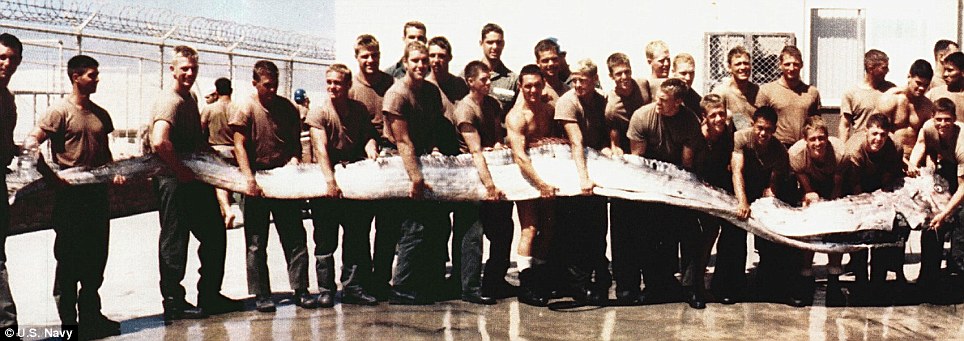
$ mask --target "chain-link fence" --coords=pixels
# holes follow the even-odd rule
[[[704,86],[704,93],[709,93],[712,88],[730,76],[728,68],[727,55],[730,50],[737,46],[744,46],[751,55],[752,67],[751,82],[758,84],[763,84],[777,79],[781,75],[778,67],[779,61],[779,53],[785,45],[795,45],[795,36],[791,33],[753,33],[730,32],[726,33],[705,33],[706,51],[705,61],[708,74]]]
[[[303,34],[212,19],[177,15],[165,10],[100,2],[63,0],[34,1],[30,0],[0,0],[0,27],[6,32],[17,35],[24,43],[23,61],[9,87],[15,93],[19,116],[14,138],[19,142],[26,136],[49,105],[70,92],[71,86],[65,70],[66,60],[77,54],[86,54],[98,60],[101,81],[92,99],[110,112],[116,129],[114,138],[125,138],[136,144],[136,131],[149,121],[151,104],[162,87],[169,86],[172,80],[169,68],[173,47],[182,44],[194,47],[199,51],[199,74],[194,88],[203,106],[203,92],[213,88],[214,79],[225,77],[233,81],[236,101],[255,92],[250,82],[253,64],[260,59],[273,60],[280,70],[279,95],[290,97],[294,89],[303,88],[310,94],[323,94],[325,90],[324,72],[334,56],[333,41]]]

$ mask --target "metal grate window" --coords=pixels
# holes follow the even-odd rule
[[[793,33],[756,33],[727,32],[723,33],[705,33],[705,68],[708,72],[704,87],[704,93],[709,93],[712,88],[730,76],[728,71],[727,54],[731,48],[741,45],[745,47],[751,55],[752,61],[752,70],[751,81],[757,84],[762,84],[775,80],[781,75],[778,68],[779,54],[782,48],[787,45],[795,45],[796,41]]]

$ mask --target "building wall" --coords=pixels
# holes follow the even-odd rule
[[[356,67],[352,49],[355,37],[364,33],[374,34],[382,44],[382,68],[397,61],[402,53],[401,27],[408,20],[420,20],[428,26],[428,36],[444,35],[452,42],[454,58],[451,69],[455,74],[469,61],[480,57],[479,32],[484,23],[495,22],[506,30],[506,47],[502,58],[513,71],[534,61],[532,48],[538,40],[551,36],[559,39],[571,62],[588,57],[599,65],[604,89],[611,87],[604,64],[606,56],[617,51],[627,53],[633,61],[636,76],[648,74],[643,48],[648,41],[660,38],[669,44],[671,53],[688,52],[697,59],[697,76],[694,84],[703,84],[704,32],[793,32],[805,58],[804,79],[809,79],[809,17],[812,7],[865,8],[866,28],[865,47],[881,49],[891,56],[891,73],[887,79],[899,84],[904,82],[907,67],[917,58],[932,59],[932,44],[939,39],[954,39],[957,35],[957,2],[944,0],[919,0],[912,3],[895,1],[789,0],[768,1],[763,0],[593,1],[421,0],[417,1],[337,0],[335,7],[337,61]],[[840,94],[825,94],[830,99]]]

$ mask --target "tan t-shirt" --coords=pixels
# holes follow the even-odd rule
[[[151,110],[153,117],[152,122],[165,121],[171,125],[169,137],[175,153],[189,153],[209,147],[202,130],[196,95],[192,93],[186,96],[179,95],[172,87],[161,91],[154,103]]]
[[[584,146],[599,150],[609,146],[609,137],[605,117],[606,99],[596,91],[590,91],[588,98],[584,100],[577,97],[574,90],[570,90],[561,96],[557,102],[555,108],[555,120],[561,123],[573,122],[577,123],[581,131]]]
[[[233,133],[228,125],[228,121],[232,113],[238,110],[237,104],[230,102],[224,102],[220,100],[204,107],[201,112],[201,118],[202,126],[206,126],[209,135],[208,140],[209,144],[213,146],[226,145],[233,145]]]
[[[243,104],[239,105],[239,110],[233,114],[229,120],[229,125],[233,131],[243,134],[247,139],[245,147],[252,169],[257,170],[270,169],[283,166],[293,158],[302,156],[302,146],[300,141],[301,123],[298,111],[294,104],[286,98],[277,96],[265,107],[255,93]]]
[[[385,131],[384,126],[384,119],[382,111],[383,105],[383,99],[385,94],[395,81],[393,77],[381,71],[376,71],[375,80],[370,84],[366,82],[357,74],[353,76],[353,81],[348,94],[348,98],[361,102],[368,110],[371,122],[381,137],[392,140],[389,132]]]
[[[931,89],[926,95],[932,102],[936,102],[939,98],[947,98],[954,102],[956,111],[957,122],[964,122],[964,92],[950,92],[945,84],[939,87]]]
[[[679,106],[679,110],[674,116],[665,116],[657,113],[657,103],[650,103],[642,107],[633,113],[627,133],[627,138],[631,141],[642,141],[646,143],[645,157],[671,163],[682,167],[682,152],[685,146],[695,150],[699,148],[698,143],[702,141],[700,137],[702,136],[699,120],[695,114],[683,105]]]
[[[806,140],[800,140],[793,144],[788,150],[790,168],[796,174],[805,176],[809,179],[811,187],[823,198],[828,198],[832,195],[834,184],[834,176],[841,173],[843,169],[843,160],[845,149],[844,142],[831,135],[828,139],[830,149],[830,153],[820,160],[812,158],[808,151]]]
[[[885,182],[898,180],[902,175],[902,163],[901,153],[897,151],[896,147],[890,138],[885,139],[885,144],[877,153],[871,154],[866,147],[866,131],[855,133],[846,143],[845,148],[844,171],[845,181],[844,194],[857,194],[851,192],[858,183],[862,192],[868,193],[894,184]]]
[[[468,98],[464,98],[456,104],[452,121],[455,126],[458,127],[463,124],[468,124],[475,128],[479,134],[482,148],[492,147],[497,143],[502,143],[506,135],[500,113],[501,109],[500,103],[494,98],[490,96],[484,96],[480,106]],[[461,134],[458,135],[461,152],[465,153],[469,152],[468,148]]]
[[[725,82],[715,86],[711,93],[720,95],[725,101],[730,121],[732,121],[735,128],[739,130],[752,126],[752,116],[757,108],[755,104],[760,88],[757,84],[750,83],[747,93],[740,92],[733,83],[732,78]]]
[[[630,143],[626,135],[632,114],[642,106],[651,102],[648,90],[648,82],[642,78],[636,81],[636,87],[632,87],[631,93],[626,96],[620,96],[614,90],[610,90],[606,97],[607,101],[605,112],[606,123],[609,129],[615,129],[618,133],[620,142],[619,145],[625,152],[629,152]]]
[[[306,124],[310,127],[321,129],[325,131],[327,136],[327,145],[329,160],[332,164],[340,162],[350,162],[364,159],[366,154],[364,149],[369,140],[374,138],[378,135],[370,121],[367,108],[359,101],[349,99],[346,112],[338,113],[331,102],[330,98],[326,98],[318,107],[311,109],[306,119]]]
[[[770,139],[764,148],[757,146],[754,142],[753,128],[746,128],[735,133],[733,154],[743,154],[743,172],[746,196],[751,202],[762,196],[763,191],[770,185],[771,174],[776,173],[778,177],[782,177],[788,173],[789,167],[788,153],[786,147],[775,138]]]
[[[732,173],[730,167],[734,145],[734,129],[732,124],[727,124],[725,129],[716,141],[711,141],[702,133],[702,124],[700,127],[700,132],[694,145],[694,163],[695,173],[708,183],[726,190],[732,192],[733,185],[732,180]]]
[[[852,133],[862,131],[866,129],[866,121],[872,114],[876,113],[879,100],[883,93],[895,85],[887,81],[882,92],[877,89],[858,86],[845,91],[841,100],[840,109],[841,115],[849,119],[852,125],[851,130]],[[892,122],[894,117],[890,117]]]
[[[806,117],[819,114],[820,96],[816,87],[802,83],[794,89],[789,88],[780,80],[761,85],[755,104],[757,108],[765,106],[773,107],[778,114],[777,127],[774,136],[782,143],[788,145],[794,143],[803,137],[803,127]]]
[[[444,81],[435,83],[443,93],[449,100],[453,104],[466,96],[469,92],[469,88],[463,78],[452,75],[449,75]]]
[[[697,115],[701,118],[705,116],[699,103],[702,101],[702,96],[697,93],[694,89],[688,88],[683,97],[683,105],[688,109]]]
[[[960,134],[964,127],[964,123],[956,122],[952,128],[951,139],[954,143],[950,145],[942,144],[937,130],[932,119],[924,123],[920,133],[924,137],[925,145],[925,154],[936,164],[941,164],[942,167],[953,167],[957,169],[957,176],[964,176],[964,140],[964,134]]]
[[[46,133],[50,140],[54,159],[58,165],[65,168],[81,166],[88,167],[96,167],[112,162],[112,156],[109,146],[108,136],[114,129],[111,118],[106,110],[91,102],[92,107],[88,109],[80,108],[63,98],[49,108],[45,116],[38,122],[38,127]]]
[[[404,80],[399,80],[386,92],[382,110],[384,115],[394,115],[408,123],[408,135],[414,146],[416,154],[426,154],[439,145],[439,140],[445,137],[455,135],[451,128],[446,127],[447,120],[445,114],[446,110],[445,97],[438,87],[434,84],[426,81],[414,92]]]
[[[0,162],[4,167],[10,164],[18,149],[14,142],[13,132],[17,122],[17,109],[14,95],[5,87],[0,90]]]

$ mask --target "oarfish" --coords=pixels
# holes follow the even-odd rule
[[[772,198],[763,198],[752,203],[750,220],[740,220],[735,216],[736,198],[723,190],[707,185],[694,175],[671,164],[629,155],[611,159],[587,147],[586,157],[589,174],[596,185],[593,192],[597,195],[680,206],[721,217],[754,234],[775,242],[816,252],[849,252],[869,247],[900,244],[893,229],[893,222],[900,212],[912,226],[919,226],[949,200],[946,183],[926,169],[921,176],[906,179],[903,187],[893,192],[879,192],[857,195],[814,204],[806,208],[795,208]],[[406,198],[412,185],[399,156],[389,156],[335,166],[335,176],[345,198],[365,200]],[[486,192],[470,155],[464,154],[455,156],[423,155],[418,159],[428,188],[424,199],[444,201],[483,201]],[[323,196],[328,192],[320,166],[314,164],[298,164],[257,172],[256,177],[265,197],[303,199]],[[537,173],[548,183],[558,188],[557,196],[573,196],[581,193],[575,166],[568,144],[551,143],[530,148],[528,152]],[[537,198],[540,194],[521,173],[507,149],[484,152],[495,186],[505,193],[507,200],[517,201]],[[181,157],[184,164],[193,170],[198,179],[231,191],[245,193],[248,185],[239,170],[214,154],[196,153]],[[160,164],[155,160],[147,164]]]

